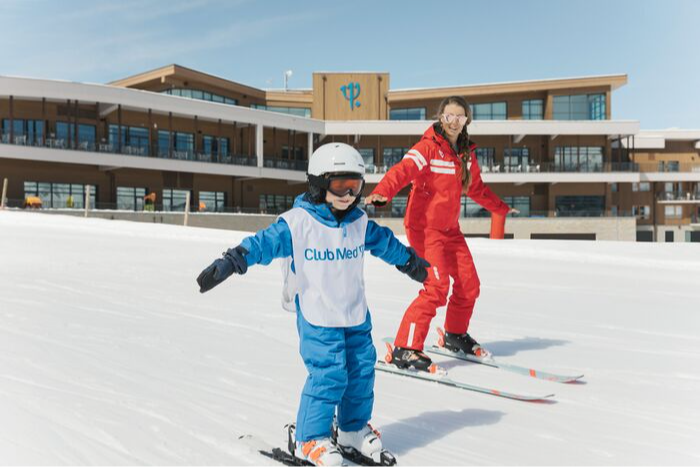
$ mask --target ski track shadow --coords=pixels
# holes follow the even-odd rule
[[[405,454],[416,448],[424,447],[429,444],[465,427],[489,425],[498,423],[506,412],[477,409],[465,409],[460,411],[443,411],[425,412],[417,416],[397,421],[381,427],[382,438],[390,450],[398,456]]]
[[[554,339],[546,339],[529,337],[525,337],[510,341],[498,341],[485,343],[484,346],[496,357],[513,356],[522,351],[541,350],[556,346],[568,345],[570,341]]]

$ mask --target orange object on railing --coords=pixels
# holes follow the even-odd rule
[[[504,239],[505,227],[506,215],[500,214],[492,213],[491,218],[491,224],[490,239]]]

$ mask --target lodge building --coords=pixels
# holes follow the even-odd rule
[[[326,142],[341,141],[355,146],[365,158],[368,194],[390,166],[398,162],[435,119],[440,100],[451,95],[463,95],[472,107],[474,120],[469,129],[486,184],[509,204],[522,212],[509,222],[515,238],[587,238],[656,241],[700,241],[700,130],[641,131],[639,121],[612,120],[613,91],[628,83],[626,74],[416,89],[391,89],[389,72],[314,72],[311,89],[263,90],[174,64],[103,85],[0,76],[0,180],[8,179],[7,205],[25,207],[29,198],[40,200],[42,209],[81,209],[89,192],[91,208],[99,210],[182,212],[189,192],[191,211],[214,213],[279,213],[291,207],[294,197],[304,190],[307,161],[313,149]],[[386,208],[369,208],[369,215],[388,221],[402,217],[410,190],[408,186]],[[462,211],[465,233],[488,213],[465,196]]]

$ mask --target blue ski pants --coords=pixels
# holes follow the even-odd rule
[[[364,324],[346,328],[317,327],[305,320],[301,312],[297,310],[297,327],[300,339],[300,352],[309,374],[302,392],[296,426],[296,440],[305,442],[330,436],[333,418],[337,409],[337,419],[339,427],[345,431],[358,431],[370,421],[373,407],[376,352],[371,336],[372,325],[369,310]]]

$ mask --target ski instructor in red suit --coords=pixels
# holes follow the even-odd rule
[[[469,139],[467,128],[472,119],[468,103],[460,95],[443,99],[438,109],[437,122],[427,129],[420,141],[409,150],[402,160],[391,168],[366,200],[366,204],[382,205],[388,202],[405,186],[412,182],[404,223],[408,241],[418,254],[430,263],[429,274],[422,290],[406,311],[395,339],[390,361],[402,369],[412,367],[418,370],[431,371],[434,367],[430,358],[422,352],[432,319],[436,314],[436,309],[447,304],[444,344],[447,349],[482,357],[490,355],[467,332],[476,301],[480,292],[480,283],[472,256],[459,225],[462,193],[471,198],[490,212],[502,215],[519,212],[507,205],[483,183],[475,154],[475,144]],[[448,300],[450,277],[454,280],[452,293]]]

